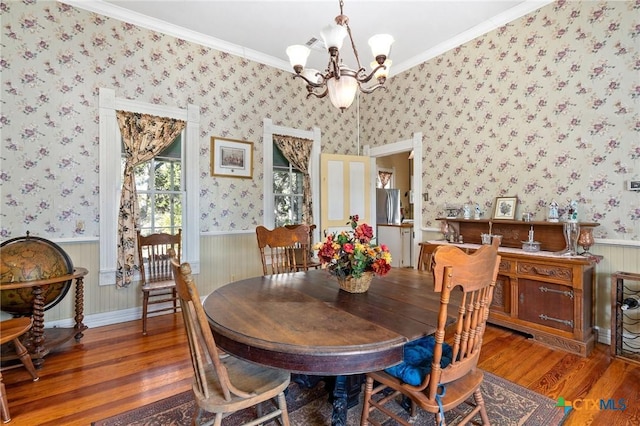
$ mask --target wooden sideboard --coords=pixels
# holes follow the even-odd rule
[[[556,255],[552,253],[564,249],[563,223],[475,220],[442,218],[462,236],[465,244],[455,244],[469,251],[475,250],[480,242],[480,233],[488,233],[491,224],[493,234],[503,235],[502,245],[499,251],[502,258],[488,322],[528,334],[541,343],[587,357],[594,347],[595,337],[593,330],[593,290],[596,265],[591,257]],[[534,225],[535,239],[541,243],[542,251],[531,253],[522,250],[522,241],[527,240],[529,228]],[[580,223],[581,226],[596,227],[597,223]],[[450,244],[444,241],[431,243]]]

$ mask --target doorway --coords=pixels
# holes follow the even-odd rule
[[[366,146],[363,153],[371,158],[371,170],[372,176],[371,181],[375,183],[377,170],[376,165],[376,158],[401,153],[406,153],[408,159],[411,152],[414,151],[413,170],[411,188],[414,194],[412,215],[414,222],[413,230],[414,234],[412,252],[419,253],[419,244],[422,240],[422,135],[421,131],[413,134],[413,138],[404,140],[378,147],[374,147]],[[372,185],[372,196],[371,217],[375,219],[375,185]],[[418,263],[414,260],[414,266]]]

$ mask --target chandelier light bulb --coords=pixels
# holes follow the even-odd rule
[[[355,98],[358,87],[358,83],[355,77],[342,72],[342,76],[338,79],[332,78],[327,81],[327,85],[329,97],[333,105],[343,111],[351,106]]]
[[[347,35],[347,31],[345,27],[341,25],[335,23],[326,26],[322,29],[321,34],[325,45],[330,52],[333,47],[339,51],[342,47],[344,40]]]
[[[286,54],[288,55],[291,65],[297,73],[300,73],[305,66],[310,53],[310,49],[305,46],[301,45],[291,45],[286,50]]]
[[[390,49],[394,41],[394,39],[391,35],[387,34],[379,34],[371,37],[368,42],[371,49],[374,57],[378,63],[382,64],[389,55]]]

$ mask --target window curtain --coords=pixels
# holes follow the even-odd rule
[[[303,174],[303,203],[302,220],[304,224],[313,225],[311,181],[309,170],[309,166],[313,141],[308,139],[273,134],[272,138],[276,145],[288,161]]]
[[[122,190],[118,216],[118,234],[116,284],[117,288],[128,287],[132,280],[133,273],[138,263],[136,244],[136,228],[139,215],[134,170],[135,166],[151,159],[171,144],[186,125],[185,121],[164,117],[118,110],[116,116],[123,140],[125,159]]]
[[[392,176],[391,172],[382,171],[378,171],[378,175],[381,183],[381,188],[385,188],[389,182]]]

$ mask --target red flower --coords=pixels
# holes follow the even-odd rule
[[[329,236],[324,244],[323,243],[318,252],[318,256],[322,261],[327,262],[331,261],[335,255],[335,251],[333,245],[333,240],[332,236]]]
[[[371,266],[374,272],[375,273],[381,276],[382,276],[388,273],[391,268],[391,265],[387,263],[384,259],[377,259]]]
[[[373,228],[367,224],[365,223],[364,223],[357,226],[354,231],[356,237],[360,242],[364,243],[368,243],[373,237]]]

